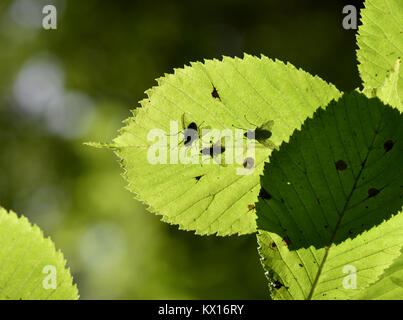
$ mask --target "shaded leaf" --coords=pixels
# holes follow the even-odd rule
[[[300,131],[296,131],[291,137],[289,143],[283,143],[278,151],[273,152],[270,163],[266,164],[261,183],[265,191],[272,196],[268,199],[261,198],[256,205],[259,232],[258,239],[262,261],[271,282],[278,281],[284,285],[278,290],[272,289],[273,298],[282,299],[347,299],[377,280],[388,266],[399,256],[403,241],[403,214],[398,214],[403,204],[403,187],[402,183],[403,167],[403,115],[395,109],[385,105],[377,98],[369,99],[355,92],[344,96],[337,102],[332,102],[325,110],[319,109],[312,119],[307,120]],[[344,277],[343,268],[350,265],[357,269],[357,290],[345,289],[342,284]],[[392,148],[385,148],[385,142],[393,141]],[[281,242],[286,238],[287,246]],[[271,248],[274,242],[276,249]]]

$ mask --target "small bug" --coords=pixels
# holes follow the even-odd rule
[[[189,120],[189,116],[187,113],[183,113],[181,119],[183,131],[182,132],[183,138],[179,144],[178,145],[178,146],[183,142],[186,148],[192,146],[193,142],[198,140],[201,135],[200,133],[201,131],[201,125],[202,125],[204,121],[198,126],[194,121]]]
[[[246,115],[244,115],[246,121],[250,124],[256,127],[254,128],[256,129],[249,129],[244,133],[244,137],[248,139],[253,139],[257,141],[266,147],[271,149],[275,149],[277,148],[274,144],[274,143],[269,140],[271,138],[272,134],[272,128],[274,124],[274,120],[269,120],[264,122],[260,125],[256,125],[249,121],[246,117]],[[240,129],[244,129],[235,126],[233,126]],[[254,132],[254,137],[253,135]],[[250,137],[252,136],[253,138]]]

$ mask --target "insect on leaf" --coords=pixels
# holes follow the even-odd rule
[[[271,131],[270,141],[276,145],[287,140],[294,130],[299,128],[306,117],[312,115],[317,108],[324,107],[333,99],[337,99],[340,93],[335,87],[289,64],[271,60],[263,56],[261,58],[245,55],[244,59],[224,57],[222,61],[214,60],[207,60],[203,63],[197,62],[158,79],[158,85],[147,91],[148,98],[143,100],[135,115],[127,120],[118,137],[114,140],[115,152],[121,160],[129,190],[136,194],[136,198],[146,203],[150,211],[162,215],[162,220],[168,223],[179,225],[180,229],[192,230],[201,235],[210,234],[223,235],[252,233],[256,231],[256,214],[248,209],[248,205],[256,201],[260,189],[259,176],[262,172],[264,163],[269,160],[272,149],[261,146],[256,146],[253,166],[244,167],[244,159],[229,165],[193,163],[171,163],[172,153],[167,154],[166,162],[151,163],[148,159],[148,148],[155,143],[147,138],[150,131],[157,128],[169,133],[171,120],[181,124],[182,116],[185,127],[194,122],[198,129],[205,127],[220,130],[234,130],[234,124],[245,123],[244,115],[248,114],[249,120],[255,123],[265,123],[262,129]],[[245,175],[237,175],[238,168],[252,173]],[[168,150],[178,145],[176,141],[172,144],[167,138]],[[192,160],[201,159],[203,146]],[[221,155],[229,154],[226,146]],[[268,128],[272,120],[274,124],[273,128]],[[210,149],[203,151],[210,155]],[[194,178],[202,176],[199,180]]]

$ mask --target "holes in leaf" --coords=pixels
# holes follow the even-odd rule
[[[368,196],[369,198],[374,197],[381,191],[375,188],[371,188],[369,189],[368,190]]]
[[[343,160],[339,160],[335,162],[335,166],[337,170],[342,171],[347,169],[347,165],[345,161]]]
[[[276,248],[277,246],[275,242],[272,242],[271,244],[271,248]]]
[[[245,158],[245,159],[243,163],[243,167],[247,169],[252,169],[254,167],[255,161],[253,158],[249,157]]]
[[[262,187],[260,190],[259,197],[263,198],[264,199],[268,200],[272,199],[272,196]]]
[[[211,93],[212,97],[217,99],[221,100],[221,99],[215,87],[213,85],[213,91]]]
[[[283,287],[284,285],[280,282],[276,280],[276,281],[273,282],[272,285],[275,289],[279,289]]]
[[[199,181],[203,175],[200,175],[193,178],[197,181]]]
[[[391,140],[387,140],[384,144],[384,146],[385,152],[389,152],[393,147],[394,146],[394,142]]]

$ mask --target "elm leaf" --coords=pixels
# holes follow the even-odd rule
[[[78,293],[77,288],[72,282],[72,278],[69,271],[65,266],[66,262],[61,252],[56,250],[53,242],[48,238],[44,238],[42,231],[35,225],[31,225],[29,221],[24,217],[19,217],[13,212],[8,212],[4,209],[0,207],[0,300],[50,300],[65,300],[78,299]]]
[[[262,56],[261,58],[245,55],[243,59],[224,57],[222,61],[216,60],[207,60],[203,63],[197,62],[158,79],[158,86],[146,91],[148,97],[141,102],[141,108],[137,108],[131,117],[125,121],[125,126],[112,144],[106,146],[114,148],[124,170],[124,178],[129,182],[128,189],[136,194],[136,198],[147,204],[150,211],[163,216],[162,220],[168,223],[178,225],[181,230],[192,230],[201,235],[214,234],[220,235],[243,234],[256,232],[256,216],[252,205],[257,199],[260,187],[259,177],[270,154],[282,141],[287,141],[292,132],[300,127],[305,118],[312,115],[317,108],[326,106],[330,100],[339,98],[340,93],[334,86],[291,65]],[[243,163],[226,165],[222,161],[217,164],[151,164],[147,159],[148,149],[152,144],[147,138],[149,131],[158,128],[167,133],[167,151],[177,150],[178,146],[170,143],[171,139],[184,139],[184,134],[188,128],[181,125],[185,113],[188,120],[186,125],[192,123],[192,127],[198,130],[204,128],[228,129],[241,128],[245,130],[255,129],[256,151],[254,159],[245,158]],[[204,148],[200,153],[215,158],[218,154],[227,155],[231,147],[220,145],[217,140],[214,145],[219,147],[215,152],[210,148]],[[253,173],[248,175],[239,175],[237,169],[254,167]],[[170,132],[170,121],[178,121],[179,127],[176,131]],[[192,148],[200,140],[196,143],[188,141]]]
[[[270,283],[271,293],[274,299],[350,299],[377,281],[388,267],[399,257],[403,244],[403,215],[401,211],[403,204],[403,115],[396,109],[383,104],[378,98],[369,98],[354,91],[331,103],[325,110],[320,109],[303,124],[301,131],[296,130],[288,143],[283,143],[278,151],[274,151],[261,179],[262,196],[256,205],[257,215],[259,252]],[[356,270],[356,288],[345,287],[346,270]]]

